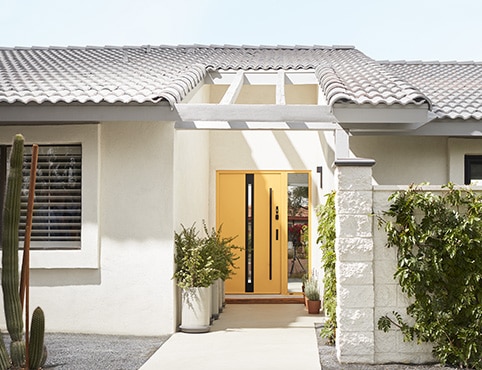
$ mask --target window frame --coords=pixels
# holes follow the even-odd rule
[[[472,165],[474,164],[478,164],[482,165],[482,155],[465,155],[464,158],[464,184],[466,185],[470,185],[473,179],[472,178]],[[477,179],[480,180],[482,183],[482,179]]]
[[[82,163],[81,168],[82,172],[81,193],[82,197],[81,208],[81,235],[80,248],[74,249],[37,249],[31,250],[30,259],[30,265],[32,269],[98,269],[100,265],[99,215],[100,159],[100,124],[84,124],[80,125],[28,125],[3,126],[0,131],[0,145],[10,145],[15,134],[20,133],[25,137],[25,145],[37,144],[42,145],[82,145]]]
[[[56,144],[38,145],[39,150],[37,170],[37,176],[30,245],[30,250],[43,249],[47,250],[64,249],[81,249],[81,221],[82,191],[81,187],[82,175],[82,148],[81,144],[60,145]],[[32,146],[28,144],[24,146],[23,182],[21,196],[22,207],[20,220],[19,237],[19,248],[23,247],[24,239],[30,171]],[[0,144],[0,152],[2,184],[5,185],[7,177],[8,165],[12,146]],[[5,191],[2,185],[0,192],[2,198],[0,202],[3,206],[3,198]],[[57,212],[59,216],[50,216]],[[66,169],[70,170],[66,176]],[[75,158],[73,163],[71,158]],[[55,174],[59,170],[59,175]]]

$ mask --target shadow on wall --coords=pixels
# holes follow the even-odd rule
[[[75,286],[96,285],[101,285],[101,273],[100,269],[49,269],[47,270],[33,270],[30,272],[31,280],[31,286],[44,287]]]

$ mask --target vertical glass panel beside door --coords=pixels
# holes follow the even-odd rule
[[[302,292],[302,280],[304,275],[309,273],[309,243],[308,239],[309,231],[309,177],[307,173],[288,173],[288,186],[287,193],[288,205],[287,209],[288,227],[288,246],[287,250],[288,256],[288,293],[295,293]]]

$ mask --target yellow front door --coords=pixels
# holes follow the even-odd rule
[[[237,268],[233,277],[226,281],[226,292],[230,294],[242,294],[246,293],[265,294],[282,294],[287,279],[281,278],[286,275],[284,250],[286,241],[284,236],[286,227],[286,174],[277,172],[242,172],[220,171],[217,175],[217,226],[222,225],[222,234],[238,237],[233,242],[244,249],[238,252]]]

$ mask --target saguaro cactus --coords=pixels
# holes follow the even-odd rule
[[[2,284],[5,316],[7,327],[11,340],[10,354],[13,369],[22,369],[25,365],[25,343],[23,339],[23,323],[19,284],[19,263],[18,252],[20,212],[21,204],[22,168],[23,162],[24,140],[23,135],[15,135],[10,160],[10,166],[6,190],[3,213],[2,238]],[[43,342],[44,320],[43,311],[35,314],[32,319],[35,323],[31,334],[34,339],[33,347],[29,352],[36,355],[43,352]],[[4,344],[0,342],[0,370],[8,369],[10,365]],[[31,369],[38,369],[37,361]],[[35,347],[40,345],[40,349]]]

